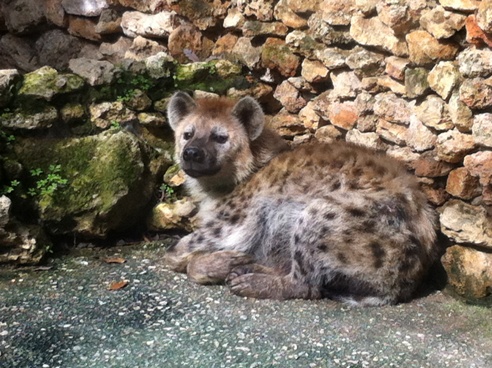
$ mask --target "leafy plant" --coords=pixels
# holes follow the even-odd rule
[[[172,187],[165,183],[164,183],[160,186],[159,191],[160,189],[160,201],[163,202],[169,201],[176,200],[176,193],[174,189]]]
[[[9,194],[15,191],[15,190],[19,185],[21,183],[17,180],[12,180],[9,185],[4,186],[0,192],[0,194]]]
[[[65,186],[69,181],[60,175],[61,169],[61,165],[50,165],[47,174],[41,169],[39,168],[31,170],[30,173],[33,177],[38,178],[35,188],[29,188],[28,193],[29,195],[34,196],[40,195],[42,196],[47,195],[51,195],[59,188]]]
[[[120,130],[122,129],[121,125],[118,121],[114,120],[113,119],[110,123],[110,129],[115,130]]]

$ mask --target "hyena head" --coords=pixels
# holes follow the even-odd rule
[[[197,181],[203,186],[233,186],[249,175],[254,165],[254,159],[251,149],[251,142],[256,140],[262,133],[264,125],[264,115],[258,103],[252,97],[245,97],[235,103],[225,98],[206,98],[194,100],[187,94],[183,92],[177,92],[170,99],[167,112],[169,124],[175,133],[175,150],[181,167],[188,176]]]

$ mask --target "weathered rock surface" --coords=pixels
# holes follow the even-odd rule
[[[45,227],[51,234],[66,234],[75,233],[88,238],[98,238],[105,237],[112,231],[121,232],[130,231],[142,216],[154,192],[158,176],[167,162],[157,156],[137,138],[130,133],[123,131],[116,132],[110,131],[95,136],[51,141],[44,144],[30,140],[24,141],[15,148],[18,155],[27,169],[41,168],[44,172],[48,172],[48,165],[56,161],[60,166],[60,176],[67,180],[67,184],[58,188],[51,193],[41,193],[37,198],[40,219]]]
[[[193,217],[196,213],[198,208],[191,200],[188,196],[187,197],[177,200],[172,203],[161,203],[154,207],[147,222],[149,229],[156,231],[171,230],[185,230],[190,232],[193,231],[196,226],[196,221]]]
[[[443,206],[440,216],[441,231],[450,238],[456,242],[462,244],[474,244],[492,249],[492,222],[485,209],[479,206],[474,206],[459,200],[452,200]]]
[[[492,287],[492,254],[483,252],[470,248],[457,245],[448,248],[442,259],[442,263],[447,273],[448,282],[454,291],[461,296],[469,300],[478,301],[490,296]]]
[[[36,264],[40,262],[46,253],[53,245],[41,228],[37,225],[24,225],[15,220],[11,214],[11,209],[12,203],[10,199],[3,194],[0,198],[0,264],[9,263],[24,265]]]

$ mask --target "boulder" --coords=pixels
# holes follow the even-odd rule
[[[460,296],[471,302],[480,303],[492,300],[491,294],[492,286],[492,254],[469,248],[458,245],[454,245],[446,250],[445,254],[441,260],[447,275],[449,287]]]
[[[66,73],[59,73],[54,69],[48,66],[45,66],[24,76],[23,82],[18,94],[23,97],[27,97],[49,101],[55,96],[62,94],[74,92],[80,90],[85,84],[84,80],[78,75]]]
[[[109,6],[107,0],[85,0],[81,2],[80,0],[62,0],[62,6],[66,13],[74,15],[78,15],[86,17],[95,17],[100,15],[103,10]]]
[[[39,212],[40,221],[51,234],[62,235],[74,234],[87,238],[103,238],[112,232],[128,232],[135,226],[142,225],[142,219],[155,192],[158,179],[166,165],[171,164],[132,134],[123,130],[111,130],[97,135],[80,138],[73,138],[42,141],[31,139],[25,139],[16,143],[14,149],[22,164],[28,170],[37,170],[42,173],[32,179],[38,181],[32,185],[38,188],[34,194]],[[57,167],[55,187],[49,186],[50,174],[52,179],[55,175],[53,167]]]
[[[474,206],[459,200],[454,199],[447,202],[441,210],[440,219],[440,224],[441,230],[444,234],[457,243],[462,244],[471,244],[492,249],[492,222],[487,213],[486,209],[480,206]]]
[[[183,230],[191,232],[196,228],[196,220],[193,216],[196,214],[198,209],[195,203],[192,202],[191,198],[187,197],[169,203],[160,203],[154,207],[147,221],[147,227],[151,230],[157,231],[170,230]]]
[[[44,33],[36,40],[35,47],[38,55],[39,61],[42,65],[50,66],[58,70],[64,70],[68,67],[69,60],[77,56],[80,52],[82,48],[82,42],[77,37],[67,34],[61,30],[55,29],[56,30],[51,30]]]
[[[0,264],[7,263],[11,263],[21,265],[30,265],[39,263],[53,245],[39,225],[25,225],[18,222],[11,214],[11,209],[12,203],[10,199],[3,194],[0,198]]]
[[[119,70],[111,63],[107,61],[102,61],[85,58],[77,58],[75,59],[71,59],[69,63],[69,67],[72,72],[84,78],[87,83],[92,86],[107,84],[111,84],[115,79],[118,74]]]
[[[43,10],[43,2],[39,1],[23,0],[2,1],[3,12],[5,19],[5,23],[9,31],[15,34],[29,34],[40,30],[45,25],[46,21]]]
[[[133,11],[129,11],[122,14],[121,26],[125,35],[134,38],[138,36],[159,38],[168,37],[176,25],[176,13],[174,12],[164,11],[154,15]]]

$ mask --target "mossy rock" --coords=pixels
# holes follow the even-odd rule
[[[38,191],[35,196],[38,204],[40,220],[51,234],[65,234],[76,233],[87,238],[103,238],[112,232],[125,232],[140,224],[157,185],[157,181],[170,163],[132,134],[128,132],[110,130],[95,136],[45,141],[26,139],[16,145],[15,150],[17,156],[27,170],[40,169],[44,174],[34,178],[32,186],[36,186],[35,180],[39,185],[39,180],[50,173],[50,165],[59,167],[58,175],[67,181],[67,185],[60,185],[54,191],[44,190]]]
[[[246,88],[250,85],[241,74],[241,68],[237,65],[225,60],[213,60],[206,62],[200,62],[178,65],[174,77],[175,84],[174,87],[179,90],[186,90],[190,91],[199,90],[217,93],[221,94],[225,92],[230,88],[242,89]]]
[[[68,73],[64,74],[60,74],[54,69],[48,66],[45,66],[24,76],[24,80],[18,93],[20,97],[28,98],[43,99],[49,101],[56,95],[78,91],[84,87],[85,83],[84,79],[77,75]]]

